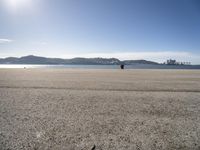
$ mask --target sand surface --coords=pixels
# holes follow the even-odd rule
[[[92,148],[96,150],[150,150],[161,149],[200,150],[200,71],[196,70],[126,70],[60,69],[0,69],[0,149],[11,150],[25,149],[29,150],[63,150],[91,150]]]

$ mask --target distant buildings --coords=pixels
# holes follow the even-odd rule
[[[191,65],[191,62],[177,62],[176,60],[170,59],[168,60],[166,61],[168,62],[164,62],[164,64],[171,65]]]
[[[167,65],[176,65],[177,64],[176,60],[169,59],[168,61],[167,59]]]

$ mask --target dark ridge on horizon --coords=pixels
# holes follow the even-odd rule
[[[151,64],[156,65],[160,63],[158,63],[153,61],[141,60],[126,60],[122,61],[116,58],[103,58],[99,57],[93,58],[87,58],[77,57],[70,59],[54,58],[40,57],[42,56],[27,55],[29,56],[15,57],[0,58],[0,64],[46,64],[59,65],[63,65],[67,64],[72,65],[72,64],[81,65],[118,65],[123,64],[127,65],[140,64]]]

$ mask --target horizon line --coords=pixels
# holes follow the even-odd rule
[[[34,56],[50,58],[68,59],[79,58],[115,58],[121,60],[121,61],[126,60],[145,60],[152,61],[160,63],[166,62],[169,59],[178,60],[176,61],[183,62],[190,62],[193,64],[200,64],[200,55],[184,51],[150,51],[148,52],[115,52],[95,53],[76,53],[72,54],[72,53],[67,54],[65,53],[61,55],[59,54],[50,53],[46,54],[33,53],[27,54],[21,54],[15,55],[7,53],[0,53],[0,58],[4,59],[10,57],[16,57],[18,58],[28,56]]]

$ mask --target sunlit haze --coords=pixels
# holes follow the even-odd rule
[[[19,11],[20,9],[24,9],[32,7],[31,4],[32,6],[32,1],[34,0],[2,0],[3,2],[4,7],[5,7],[10,11],[12,11],[16,13],[16,11]]]

